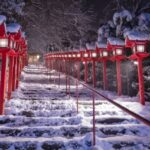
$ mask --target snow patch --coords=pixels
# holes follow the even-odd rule
[[[118,38],[111,37],[107,39],[108,41],[111,45],[115,45],[124,46],[125,44],[126,43],[122,40]]]
[[[95,43],[86,43],[86,46],[87,50],[95,50],[96,48],[96,47]]]
[[[142,40],[140,41],[150,40],[150,34],[145,32],[137,31],[128,31],[130,32],[126,32],[125,36],[129,38],[129,40]]]
[[[122,10],[124,11],[114,13],[113,18],[114,24],[117,25],[118,23],[118,19],[125,18],[126,18],[127,23],[128,22],[132,20],[132,16],[130,12],[127,10]]]
[[[107,43],[103,42],[96,42],[96,46],[99,48],[107,48]]]
[[[2,15],[0,15],[0,25],[4,22],[6,21],[6,17]]]
[[[21,28],[21,25],[16,23],[11,23],[7,25],[7,32],[13,33],[17,33]]]

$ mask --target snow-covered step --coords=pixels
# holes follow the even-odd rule
[[[99,149],[100,148],[104,150],[110,150],[108,149],[117,150],[115,149],[120,150],[149,150],[150,148],[150,137],[148,137],[142,136],[142,137],[131,135],[126,135],[122,136],[117,136],[113,137],[101,138],[97,137],[97,145],[100,145]]]
[[[30,110],[32,109],[26,110],[16,109],[14,110],[13,110],[9,112],[5,113],[8,115],[20,116],[35,117],[59,117],[57,116],[64,117],[69,117],[76,116],[77,114],[75,110],[69,109],[64,110],[66,111],[62,110]]]
[[[26,110],[39,110],[37,109],[42,110],[50,110],[48,111],[55,110],[63,110],[70,109],[75,110],[76,108],[75,109],[75,105],[74,101],[66,101],[54,100],[56,101],[52,100],[54,101],[50,100],[36,100],[38,101],[34,100],[21,100],[17,99],[15,100],[9,101],[6,105],[6,107],[12,109],[12,110],[17,109],[21,110],[19,111]]]
[[[7,126],[15,127],[15,126],[19,127],[17,126],[33,126],[31,127],[36,126],[53,126],[70,125],[77,125],[81,123],[81,117],[73,117],[75,116],[71,117],[32,117],[16,116],[0,116],[0,125]]]
[[[58,74],[55,74],[55,71],[49,71],[43,67],[33,66],[27,66],[21,76],[22,81],[20,83],[18,90],[14,92],[12,100],[6,103],[5,116],[0,116],[0,149],[25,149],[32,150],[36,149],[53,150],[91,150],[92,142],[92,113],[93,115],[92,106],[92,92],[91,92],[79,85],[79,115],[76,111],[76,86],[71,84],[71,99],[66,94],[65,83],[65,79],[64,75],[61,75],[61,81],[62,85],[59,87],[54,81],[58,81]],[[142,150],[148,150],[150,143],[150,128],[142,124],[138,121],[114,106],[100,97],[96,97],[95,104],[96,102],[96,129],[97,143],[100,149],[107,150],[121,149],[122,150],[133,150],[137,149]],[[122,103],[128,107],[129,104]],[[137,107],[141,110],[145,108]]]
[[[91,132],[92,130],[92,128],[72,125],[68,125],[66,126],[59,126],[55,127],[51,126],[35,127],[13,127],[15,128],[9,127],[0,127],[0,137],[12,136],[15,137],[50,137],[48,138],[57,137],[62,137],[69,138],[78,137],[87,133]]]
[[[65,150],[71,150],[69,149],[78,150],[83,150],[88,149],[90,150],[91,148],[92,142],[91,144],[91,139],[89,136],[85,137],[81,137],[83,136],[71,139],[67,139],[62,137],[49,138],[45,137],[33,138],[25,138],[15,137],[17,138],[12,137],[0,138],[0,148],[5,149],[9,149],[7,148],[14,149],[29,149],[27,150],[34,149],[40,149],[42,148],[48,150],[60,150],[58,149]],[[150,141],[150,137],[148,140],[146,137],[128,136],[115,136],[117,137],[102,138],[98,138],[97,136],[97,141],[103,150],[115,149],[119,149],[124,148],[121,150],[130,150],[134,149],[145,150],[149,150]]]
[[[0,126],[0,137],[10,136],[19,137],[55,137],[55,136],[59,137],[63,137],[70,138],[82,136],[88,133],[92,132],[92,125],[91,127],[87,126],[75,125],[63,125],[59,126],[49,126],[35,127],[31,126],[31,127],[26,126],[16,127],[8,127]],[[114,125],[108,126],[102,126],[104,127],[97,126],[96,128],[97,136],[100,138],[106,138],[110,137],[130,135],[134,136],[138,136],[142,137],[145,136],[150,137],[150,128],[146,127],[148,126],[140,125],[133,125],[129,124],[125,126],[119,125],[121,126],[112,126]],[[142,133],[143,127],[146,131],[147,132]]]
[[[91,147],[87,145],[89,144],[84,143],[84,139],[82,138],[67,139],[62,137],[50,138],[46,138],[40,137],[42,138],[19,138],[21,137],[16,138],[10,137],[6,137],[8,138],[0,138],[0,148],[5,149],[16,149],[23,150],[21,149],[32,150],[30,149],[35,150],[39,149],[50,150],[60,150],[58,149],[65,150],[70,150],[68,149],[77,150],[84,150],[88,148],[90,148]]]

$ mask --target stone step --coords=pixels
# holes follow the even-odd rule
[[[22,138],[18,137],[14,138],[15,137],[6,137],[0,138],[0,148],[3,149],[16,149],[23,150],[21,149],[32,150],[40,149],[49,150],[79,150],[92,149],[92,145],[91,136],[85,136],[81,137],[76,137],[72,139],[70,139],[62,137],[46,138],[47,137],[27,138]],[[150,146],[150,138],[133,136],[128,135],[126,136],[120,136],[104,138],[97,138],[97,141],[98,143],[103,142],[103,144],[101,144],[101,148],[104,150],[108,150],[108,147],[105,147],[105,143],[109,143],[109,148],[119,149],[123,148],[124,149],[130,150],[135,149],[149,150]]]
[[[90,127],[78,125],[64,125],[60,126],[54,126],[56,127],[51,126],[33,127],[21,126],[23,127],[9,127],[1,126],[0,129],[0,137],[12,136],[17,137],[50,137],[50,138],[59,136],[60,137],[70,138],[82,136],[88,133],[92,132],[92,126]],[[106,138],[114,136],[121,136],[129,135],[142,137],[145,136],[150,137],[150,128],[146,126],[142,125],[133,125],[129,124],[125,126],[122,125],[118,126],[110,125],[112,126],[96,126],[96,128],[97,136],[100,138]],[[144,128],[147,132],[144,133],[140,131]]]
[[[57,100],[56,101],[52,100],[54,101],[48,100],[43,100],[45,101],[41,100],[37,101],[33,100],[20,100],[16,99],[18,100],[13,100],[6,103],[5,105],[6,109],[14,110],[18,111],[19,108],[20,111],[27,110],[34,110],[32,111],[39,110],[50,110],[48,111],[57,110],[65,110],[70,109],[75,110],[75,102],[71,100],[65,101],[59,100],[61,101]]]
[[[57,109],[59,110],[30,110],[32,109],[27,110],[23,109],[24,110],[18,109],[12,110],[11,108],[11,110],[6,112],[6,115],[22,116],[31,117],[69,117],[76,116],[77,114],[75,109],[69,108],[65,110],[62,109],[62,110]]]
[[[52,126],[69,125],[77,125],[81,123],[81,117],[73,117],[75,116],[71,117],[30,117],[14,116],[0,116],[0,125],[13,127],[18,126],[16,127],[21,126],[33,126],[31,127],[40,126]]]

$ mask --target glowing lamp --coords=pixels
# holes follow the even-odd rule
[[[123,55],[123,53],[122,49],[117,48],[116,51],[116,55]]]
[[[145,46],[143,45],[137,45],[137,52],[141,53],[145,52]]]
[[[102,53],[102,57],[108,57],[108,52],[107,51],[103,51]]]
[[[3,48],[7,48],[8,46],[8,39],[4,38],[6,39],[0,39],[0,47]]]
[[[40,55],[37,55],[37,59],[41,58],[40,57]]]
[[[81,56],[81,54],[77,54],[77,57],[80,58]]]
[[[97,57],[97,53],[96,52],[92,52],[92,57],[95,58]]]
[[[85,53],[84,56],[86,59],[88,57],[88,53]]]

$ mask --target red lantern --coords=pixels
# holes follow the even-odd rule
[[[108,49],[109,53],[111,56],[110,60],[115,61],[116,61],[116,65],[117,77],[117,91],[119,96],[122,95],[122,86],[121,71],[121,61],[126,58],[124,55],[124,48],[125,44],[124,41],[120,40],[122,39],[114,38],[108,38],[107,47],[107,51]]]
[[[127,47],[132,49],[132,54],[129,58],[132,60],[137,60],[138,64],[137,62],[138,72],[139,88],[140,99],[140,103],[144,105],[145,104],[144,93],[144,88],[143,71],[142,60],[147,57],[150,56],[150,54],[148,54],[147,50],[147,46],[150,45],[150,35],[145,33],[139,32],[131,32],[127,35],[126,40],[126,47]]]
[[[98,42],[96,44],[96,48],[97,54],[99,57],[98,56],[98,61],[102,61],[103,63],[103,88],[104,90],[108,90],[108,86],[107,73],[107,64],[106,66],[109,56],[109,54],[107,48],[107,44],[106,43]]]

